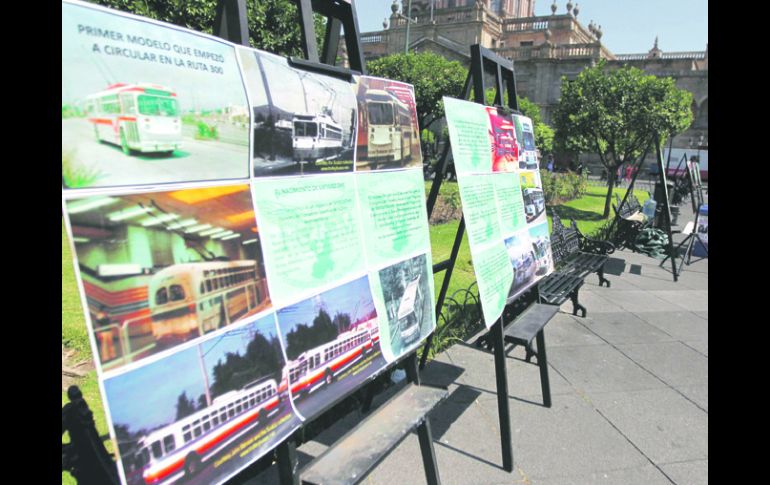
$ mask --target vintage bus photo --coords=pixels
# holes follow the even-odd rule
[[[84,103],[84,110],[89,121],[93,126],[95,138],[99,142],[111,143],[119,146],[127,156],[137,153],[155,153],[168,156],[182,147],[182,124],[177,97],[173,89],[158,85],[145,83],[133,84],[117,83],[109,86],[106,90],[88,96]]]
[[[519,162],[519,168],[533,170],[538,169],[537,152],[533,130],[533,126],[531,120],[527,117],[518,115],[514,115],[514,123],[516,127],[516,135],[521,144]]]
[[[341,334],[334,340],[309,350],[303,353],[289,364],[289,381],[292,394],[295,400],[306,397],[323,386],[331,385],[337,376],[370,353],[374,346],[373,333],[375,333],[371,325],[366,325]]]
[[[305,161],[314,162],[319,159],[327,159],[339,156],[343,149],[343,127],[327,114],[317,115],[309,115],[295,114],[292,121],[292,140],[293,158],[294,162]]]
[[[223,261],[176,264],[163,269],[152,276],[148,289],[153,335],[160,342],[167,340],[186,340],[215,330],[256,312],[259,305],[266,297],[266,286],[258,271],[256,261]]]
[[[387,317],[388,341],[384,344],[395,359],[408,349],[415,345],[432,331],[433,317],[432,309],[433,305],[429,283],[428,260],[424,253],[381,269],[378,275]]]
[[[420,275],[407,285],[400,303],[397,316],[400,335],[403,345],[408,346],[420,338],[420,324],[422,320],[422,302],[423,296],[420,287]]]
[[[288,385],[294,407],[302,419],[310,419],[326,409],[331,403],[353,391],[372,375],[384,367],[386,363],[381,351],[377,312],[371,293],[368,276],[364,276],[277,310],[276,317],[287,361]]]
[[[236,327],[148,364],[105,379],[104,390],[127,484],[186,483],[219,483],[269,450],[295,428],[299,421],[289,401],[287,370],[273,314],[269,314]],[[244,451],[243,442],[252,443],[258,439],[261,443]]]
[[[514,126],[510,119],[503,115],[498,114],[496,108],[492,107],[486,107],[490,122],[490,128],[489,132],[490,142],[492,149],[492,172],[501,172],[514,171],[517,167],[517,163],[519,159],[520,148],[516,136]]]
[[[357,88],[358,112],[357,159],[356,170],[371,170],[420,166],[422,161],[413,90],[411,86],[406,84],[382,79],[362,77]]]
[[[523,188],[522,191],[527,222],[530,222],[536,219],[539,215],[543,213],[545,209],[545,205],[544,194],[542,190],[537,188]]]
[[[133,466],[141,469],[144,483],[152,484],[175,480],[184,477],[185,481],[194,478],[208,460],[243,434],[243,428],[250,423],[258,423],[263,427],[281,410],[281,396],[278,383],[273,379],[266,380],[248,385],[242,389],[228,392],[214,399],[211,405],[168,426],[152,431],[137,442],[138,450],[135,456]]]
[[[99,195],[68,200],[67,209],[78,265],[90,317],[90,329],[98,346],[98,357],[105,370],[128,364],[243,320],[267,309],[270,304],[264,261],[249,184],[118,195]]]

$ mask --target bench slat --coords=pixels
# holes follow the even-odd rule
[[[553,272],[539,282],[538,286],[539,294],[547,302],[555,304],[560,304],[564,302],[574,290],[582,285],[583,279],[580,275],[557,272]]]
[[[361,480],[405,437],[425,420],[427,414],[440,402],[448,396],[448,390],[424,385],[418,386],[411,383],[339,440],[333,446],[310,463],[302,472],[300,483],[310,485],[345,485],[357,483]]]
[[[504,333],[506,341],[512,341],[515,343],[521,343],[528,346],[538,333],[550,320],[559,310],[559,306],[536,303],[531,306],[511,324],[506,328]]]

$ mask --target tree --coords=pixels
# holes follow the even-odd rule
[[[247,345],[244,354],[230,352],[226,353],[224,361],[220,358],[213,368],[213,377],[210,389],[213,399],[231,390],[240,389],[253,382],[271,376],[280,380],[283,359],[277,339],[273,338],[269,340],[259,332],[255,333]],[[205,408],[205,396],[201,396],[203,402]]]
[[[294,329],[286,334],[287,345],[286,350],[287,358],[294,361],[301,353],[338,338],[338,330],[332,319],[326,310],[321,307],[313,321],[312,325],[302,324],[296,325]]]
[[[371,75],[413,84],[415,90],[416,106],[419,128],[422,130],[427,128],[435,121],[444,117],[443,96],[458,96],[464,84],[468,72],[458,61],[450,61],[440,55],[430,52],[393,54],[368,62],[367,67]]]
[[[184,390],[178,397],[176,408],[176,416],[175,421],[177,421],[196,412],[197,408],[195,402],[192,398],[188,398]]]
[[[333,323],[337,329],[339,333],[347,332],[351,326],[351,316],[347,313],[343,313],[337,312],[333,319]]]
[[[533,123],[533,128],[536,145],[542,155],[550,154],[553,150],[554,130],[548,125],[543,122],[539,106],[525,97],[517,97],[519,109],[523,115],[530,118]]]
[[[555,142],[563,150],[597,153],[608,174],[608,189],[604,212],[604,218],[609,216],[612,193],[616,178],[616,170],[622,163],[634,163],[652,144],[657,135],[663,140],[684,130],[692,123],[692,94],[676,87],[673,79],[647,75],[640,69],[629,67],[608,71],[604,61],[600,61],[595,67],[584,69],[573,82],[562,77],[561,98],[554,114]]]
[[[283,55],[302,56],[299,13],[293,0],[247,0],[247,13],[250,43],[252,47]],[[170,23],[205,33],[212,34],[216,13],[217,0],[145,0],[138,2],[134,0],[89,0],[94,3],[119,10]],[[317,43],[320,47],[324,35],[325,19],[318,15],[314,16]]]

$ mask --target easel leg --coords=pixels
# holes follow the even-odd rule
[[[426,477],[428,485],[440,485],[440,480],[433,444],[432,433],[428,416],[418,427],[417,430]],[[420,386],[421,382],[418,366],[417,350],[404,359],[404,364],[408,381]]]
[[[418,426],[417,430],[426,477],[427,485],[440,485],[440,479],[437,466],[435,453],[433,445],[432,433],[428,416],[422,424]]]
[[[544,329],[541,329],[536,336],[538,354],[537,356],[541,380],[541,387],[543,396],[544,406],[550,408],[552,403],[551,402],[550,386],[547,363],[546,350],[544,336]]]
[[[277,449],[279,478],[281,485],[299,485],[299,470],[296,449],[296,445],[293,436],[282,443]]]
[[[495,349],[494,354],[499,418],[500,426],[502,455],[503,461],[503,468],[509,472],[513,472],[513,459],[512,442],[510,418],[510,410],[508,396],[508,388],[502,318],[500,319],[491,327],[491,335]]]

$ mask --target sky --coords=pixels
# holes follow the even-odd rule
[[[200,364],[198,346],[193,346],[150,364],[110,379],[106,379],[104,383],[112,419],[114,424],[128,424],[132,432],[142,428],[148,429],[174,421],[178,396],[183,392],[197,403],[197,399],[205,390]],[[209,384],[213,384],[213,367],[229,352],[245,355],[246,347],[250,341],[249,330],[255,330],[269,340],[276,336],[275,320],[272,313],[250,324],[229,331],[207,340],[201,344],[209,380]]]
[[[659,48],[665,52],[694,51],[705,51],[708,40],[708,0],[573,0],[579,7],[578,20],[587,27],[591,20],[600,25],[603,33],[602,42],[614,54],[645,53],[652,48],[655,37],[659,38]],[[393,0],[354,0],[358,14],[359,28],[361,32],[382,30],[382,22],[391,15],[390,6]],[[535,14],[539,16],[551,15],[550,7],[554,0],[535,0]],[[567,0],[557,0],[557,14],[565,14]]]
[[[279,326],[285,335],[293,331],[296,326],[300,324],[312,325],[313,319],[317,316],[319,307],[323,306],[331,317],[333,318],[337,312],[350,314],[351,322],[375,310],[369,285],[368,277],[365,276],[339,287],[334,288],[314,297],[282,309],[278,313]]]

